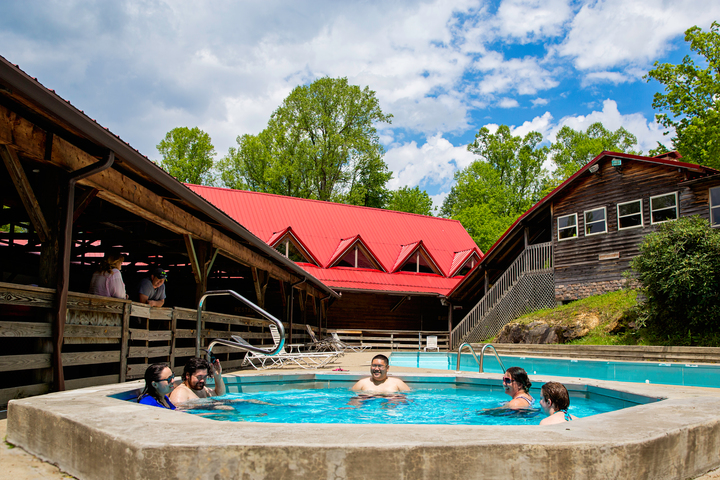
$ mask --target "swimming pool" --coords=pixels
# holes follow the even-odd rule
[[[237,391],[218,398],[209,408],[197,407],[187,411],[214,420],[236,422],[284,423],[407,424],[452,425],[537,425],[545,417],[536,402],[535,408],[518,411],[485,411],[501,406],[509,400],[498,380],[495,385],[457,381],[435,382],[409,382],[412,391],[400,396],[363,398],[350,390],[354,382],[334,380],[318,382],[273,383],[269,382],[255,383],[244,382],[241,386],[228,385],[228,389]],[[648,402],[635,399],[623,400],[607,395],[574,390],[571,394],[570,413],[578,417],[586,417]],[[530,391],[534,397],[539,398],[539,387]]]
[[[707,387],[720,387],[720,366],[705,364],[683,364],[644,362],[627,362],[507,356],[500,356],[506,368],[517,366],[526,370],[529,375],[544,375],[639,383]],[[390,366],[438,369],[456,371],[457,353],[447,353],[395,352],[390,357]],[[478,372],[478,364],[469,352],[462,355],[460,369],[466,372]],[[503,373],[494,355],[486,354],[484,360],[484,371],[488,373]]]

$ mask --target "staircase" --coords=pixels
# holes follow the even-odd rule
[[[521,315],[538,309],[554,307],[556,303],[554,290],[552,242],[528,246],[518,257],[489,290],[486,294],[452,331],[450,336],[451,350],[455,349],[464,342],[478,342],[494,336],[508,323]]]

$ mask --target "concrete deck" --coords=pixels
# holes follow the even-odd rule
[[[669,400],[548,427],[503,427],[499,438],[498,427],[475,426],[271,424],[223,423],[110,399],[107,395],[132,389],[138,382],[57,393],[12,402],[7,422],[8,441],[59,463],[62,468],[82,478],[373,478],[677,478],[692,478],[720,465],[720,390],[596,381],[590,379],[586,384],[640,395],[661,396]],[[65,478],[60,471],[15,448],[0,451],[0,463],[9,478]],[[350,372],[337,375],[367,374],[370,360],[377,352],[345,355],[338,364],[321,370],[324,374],[339,366]],[[391,367],[391,374],[432,373],[453,376],[453,372],[424,369]],[[309,372],[285,369],[259,373],[272,375]],[[462,374],[466,377],[499,378],[499,375]],[[701,477],[705,479],[720,479],[720,470]],[[554,378],[533,375],[533,381],[540,383]],[[246,370],[238,375],[256,375]]]

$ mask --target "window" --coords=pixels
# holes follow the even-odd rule
[[[629,202],[621,203],[617,205],[618,230],[635,228],[643,226],[642,205],[642,199]]]
[[[709,196],[710,204],[710,220],[711,226],[716,227],[720,227],[720,187],[710,188]]]
[[[463,276],[467,275],[472,268],[474,268],[477,263],[477,258],[473,255],[467,260],[466,260],[462,267],[454,274],[454,277]]]
[[[673,191],[673,193],[652,197],[650,199],[651,224],[661,223],[666,221],[675,220],[678,218],[677,193]]]
[[[577,214],[572,214],[570,215],[562,216],[557,218],[558,226],[558,239],[559,241],[573,238],[577,238],[578,234],[577,227]]]
[[[335,266],[356,268],[379,269],[369,258],[362,249],[356,245],[347,251],[343,257],[339,260]]]
[[[586,236],[604,233],[607,233],[607,223],[606,207],[602,207],[596,209],[584,212],[585,220],[585,232]]]
[[[399,271],[407,272],[439,274],[431,265],[427,258],[419,250],[412,254],[405,262]]]
[[[309,263],[316,264],[315,261],[311,260],[308,254],[304,253],[304,249],[300,248],[291,235],[287,235],[274,245],[274,247],[277,251],[291,260],[297,263]]]

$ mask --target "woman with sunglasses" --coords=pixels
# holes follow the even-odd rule
[[[148,405],[175,410],[176,408],[170,400],[168,396],[174,387],[174,376],[171,369],[165,364],[160,363],[151,365],[147,368],[144,376],[145,380],[145,387],[138,399],[138,403]]]
[[[547,425],[568,422],[578,418],[568,413],[569,401],[569,395],[566,388],[561,383],[555,382],[547,382],[541,389],[540,405],[543,411],[549,416],[540,422],[540,425]]]
[[[507,369],[503,376],[503,387],[506,394],[510,395],[513,399],[504,405],[505,408],[518,409],[533,408],[535,399],[528,393],[532,385],[525,370],[519,367],[512,367]]]

